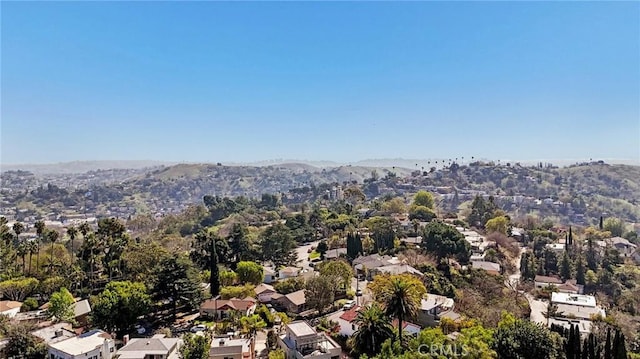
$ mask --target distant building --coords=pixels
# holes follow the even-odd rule
[[[116,352],[114,359],[180,359],[179,350],[183,343],[183,340],[178,338],[166,338],[162,333],[149,338],[138,338],[129,340],[125,345]]]
[[[472,268],[479,269],[481,269],[492,275],[499,275],[501,272],[501,268],[500,264],[492,262],[482,261],[472,261],[471,264]]]

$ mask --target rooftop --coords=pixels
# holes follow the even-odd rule
[[[312,327],[305,321],[295,321],[288,324],[287,323],[287,328],[291,333],[297,337],[313,335],[317,334],[316,330]]]
[[[54,325],[42,328],[31,332],[31,334],[43,340],[47,344],[51,344],[59,342],[76,336],[76,333],[72,329],[72,325],[68,323],[59,323]]]
[[[575,306],[596,307],[596,300],[594,296],[588,295],[573,294],[567,293],[554,292],[552,295],[551,300],[553,303],[573,305]]]
[[[94,330],[84,334],[55,343],[49,345],[49,346],[62,352],[74,356],[87,353],[103,345],[104,341],[112,339],[110,335],[100,330]]]
[[[418,275],[422,275],[422,272],[407,264],[390,264],[392,265],[388,265],[382,266],[377,268],[378,271],[394,275],[405,273],[415,274]]]
[[[301,305],[306,303],[305,290],[303,289],[298,291],[290,293],[284,296],[289,300],[289,301],[295,305]]]
[[[501,268],[499,264],[497,263],[490,262],[484,261],[475,261],[471,262],[473,268],[482,269],[488,271],[495,271],[499,272]]]
[[[224,337],[226,338],[213,338],[211,342],[211,348],[210,352],[214,353],[218,355],[223,354],[237,354],[246,353],[251,351],[251,338],[237,339],[231,339]]]
[[[124,346],[117,351],[118,359],[143,359],[148,355],[167,355],[173,347],[180,344],[182,340],[178,338],[166,338],[162,336],[149,338],[132,339]]]
[[[357,316],[358,313],[361,307],[356,305],[350,309],[344,312],[339,318],[348,322],[352,322]]]
[[[562,284],[562,280],[561,279],[557,277],[545,276],[540,275],[536,275],[535,277],[535,281],[538,282],[549,283],[558,284]]]
[[[11,310],[16,308],[20,308],[22,305],[22,303],[20,302],[15,301],[11,301],[5,300],[7,301],[0,301],[0,312],[3,312]]]
[[[426,311],[430,310],[437,307],[441,307],[446,310],[453,308],[454,304],[454,299],[450,298],[444,296],[433,294],[428,293],[425,299],[421,299],[421,310]]]
[[[256,294],[260,294],[264,292],[269,291],[275,292],[275,291],[274,287],[268,284],[265,284],[263,283],[256,286],[254,290]]]

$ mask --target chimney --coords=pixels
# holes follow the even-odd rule
[[[123,344],[126,345],[128,343],[129,339],[129,334],[125,335],[123,337]]]
[[[63,335],[63,331],[61,330],[56,330],[54,333],[54,337],[56,338],[61,336]]]
[[[225,345],[225,341],[224,339],[220,339],[219,344],[219,346],[223,346]]]

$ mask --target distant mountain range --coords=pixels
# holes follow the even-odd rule
[[[251,162],[224,162],[224,166],[255,166],[259,167],[289,164],[304,165],[320,168],[330,168],[348,166],[371,167],[417,169],[428,169],[434,166],[439,168],[450,161],[455,161],[461,164],[467,164],[473,161],[492,161],[488,159],[460,157],[461,158],[417,159],[405,159],[401,158],[389,159],[367,159],[354,162],[314,161],[291,159],[279,159]],[[19,170],[29,171],[37,175],[42,174],[67,174],[82,173],[90,171],[114,169],[140,169],[174,165],[182,163],[193,164],[215,164],[211,162],[179,162],[148,160],[105,160],[103,161],[78,161],[44,164],[0,164],[0,172]],[[520,163],[524,165],[536,164],[540,162],[563,166],[569,165],[588,160],[572,160],[568,159],[554,160],[543,159],[522,161],[512,160],[499,160],[503,163]],[[621,159],[603,159],[606,163],[617,164],[640,165],[640,159],[635,160]]]

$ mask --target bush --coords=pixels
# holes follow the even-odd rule
[[[38,302],[35,298],[31,297],[25,299],[22,305],[21,310],[23,312],[31,311],[37,309],[39,306]]]
[[[254,291],[255,285],[247,284],[243,286],[228,286],[221,288],[220,294],[222,299],[227,299],[236,298],[243,299],[247,297],[253,297],[255,293]]]

